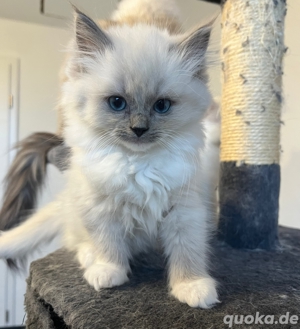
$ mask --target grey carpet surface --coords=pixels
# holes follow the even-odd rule
[[[200,329],[229,328],[223,321],[225,315],[255,315],[257,311],[262,315],[274,315],[276,320],[283,314],[298,315],[300,319],[300,231],[286,228],[280,228],[280,240],[282,249],[276,252],[235,250],[229,247],[216,244],[212,258],[213,269],[212,274],[220,282],[219,292],[222,303],[210,310],[193,309],[179,302],[168,295],[165,270],[162,262],[154,255],[132,266],[133,272],[129,283],[117,288],[103,290],[99,292],[94,291],[85,281],[82,277],[83,273],[74,259],[74,255],[63,249],[57,251],[44,258],[32,263],[25,300],[25,305],[27,313],[27,329],[38,329],[68,328],[77,329],[158,329],[183,329],[194,328]],[[248,325],[234,325],[233,328],[271,328],[300,329],[300,320],[298,324]]]

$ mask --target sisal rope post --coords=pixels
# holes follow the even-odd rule
[[[236,248],[263,249],[276,249],[278,242],[277,234],[278,220],[278,209],[280,182],[280,136],[282,92],[282,60],[285,52],[284,39],[284,20],[286,12],[286,0],[228,0],[223,4],[222,17],[222,45],[221,49],[223,82],[222,87],[221,113],[222,119],[221,142],[220,205],[220,211],[219,232],[220,238]]]

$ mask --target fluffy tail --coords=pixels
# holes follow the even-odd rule
[[[27,256],[37,248],[40,244],[49,242],[60,232],[61,222],[58,214],[61,208],[58,201],[54,201],[40,210],[26,221],[17,227],[5,232],[0,231],[0,258],[6,259],[11,267],[17,268],[15,259],[21,262],[19,265],[25,264]]]
[[[38,192],[43,184],[46,174],[47,152],[55,146],[62,144],[62,140],[57,136],[51,133],[39,132],[41,133],[34,133],[20,142],[17,146],[19,149],[15,158],[9,170],[5,180],[5,191],[2,209],[0,211],[0,230],[7,230],[19,224],[27,218],[33,211],[35,207]]]

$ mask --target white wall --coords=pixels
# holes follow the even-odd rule
[[[10,57],[14,57],[20,60],[19,126],[19,139],[25,138],[28,134],[38,131],[46,131],[55,132],[57,118],[54,110],[59,91],[58,74],[64,55],[62,51],[64,48],[69,38],[68,32],[62,29],[2,19],[0,19],[0,54]],[[12,279],[13,291],[10,297],[15,298],[15,324],[21,324],[24,316],[23,297],[26,288],[25,279],[26,275],[22,275]],[[45,191],[39,203],[42,204],[47,202],[52,199],[61,188],[64,182],[64,178],[55,167],[49,166],[49,173]],[[50,247],[43,247],[41,252],[33,258],[38,258],[56,249],[60,245],[55,241]]]
[[[68,41],[69,33],[62,29],[10,20],[0,19],[0,36],[1,44],[0,53],[19,58],[21,63],[20,88],[20,124],[19,128],[20,138],[26,137],[29,133],[37,131],[55,131],[56,127],[56,115],[53,110],[55,106],[59,90],[58,77],[58,72],[64,55],[63,52]]]

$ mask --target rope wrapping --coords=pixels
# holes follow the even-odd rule
[[[222,14],[222,46],[221,53],[223,78],[221,108],[222,121],[221,138],[221,153],[220,158],[222,162],[235,161],[237,165],[246,164],[264,165],[269,164],[278,164],[280,159],[280,134],[282,93],[281,95],[282,77],[282,59],[285,52],[284,39],[284,17],[286,13],[286,5],[285,0],[227,0],[224,4]]]

